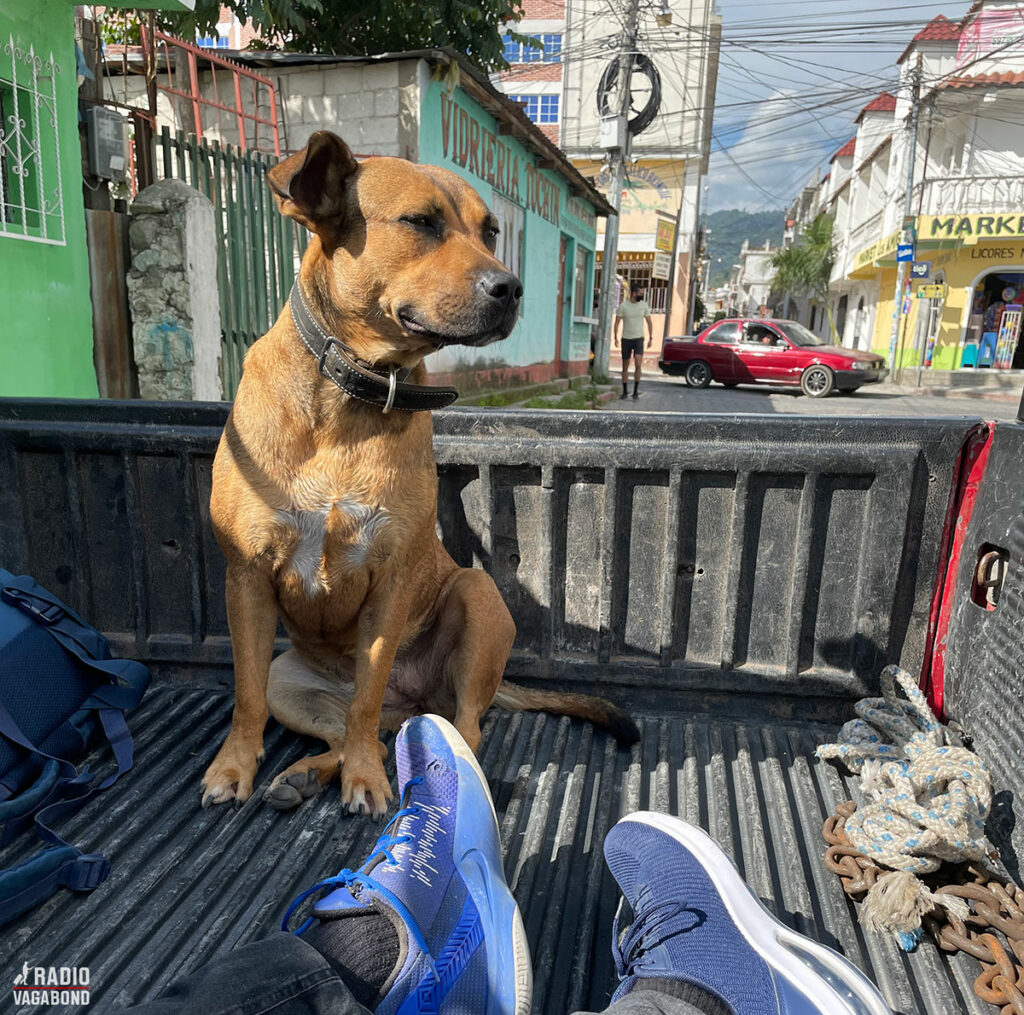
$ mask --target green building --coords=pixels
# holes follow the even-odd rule
[[[0,396],[96,397],[97,384],[93,358],[93,333],[78,124],[78,90],[74,27],[75,5],[67,0],[0,0]],[[116,0],[108,6],[168,9],[192,5],[184,0],[144,0],[125,3]]]

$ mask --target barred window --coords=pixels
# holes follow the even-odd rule
[[[629,296],[630,287],[638,283],[645,291],[644,298],[654,314],[663,314],[666,310],[669,281],[651,278],[653,261],[619,261],[614,302],[616,307]],[[595,273],[595,296],[600,290],[602,266],[598,264]]]
[[[11,36],[0,48],[0,236],[63,245],[65,237],[57,113],[56,78],[61,71],[52,54],[46,59],[36,54],[33,46],[24,49]]]

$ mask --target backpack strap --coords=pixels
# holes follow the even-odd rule
[[[31,789],[13,799],[13,788],[0,783],[0,820],[5,818],[4,839],[33,819],[36,833],[49,845],[19,865],[0,872],[0,924],[8,922],[50,896],[60,887],[81,891],[92,890],[104,881],[110,872],[110,860],[99,854],[85,854],[54,831],[50,823],[80,809],[99,792],[114,784],[133,765],[133,744],[123,711],[138,704],[151,678],[148,670],[136,661],[110,659],[107,640],[27,576],[10,578],[0,591],[3,600],[34,616],[60,644],[85,665],[104,674],[112,682],[98,687],[84,702],[80,711],[95,710],[116,761],[116,771],[97,785],[86,766],[80,774],[73,763],[43,751],[28,739],[0,700],[0,734],[44,760],[42,775]]]
[[[80,891],[91,890],[104,881],[110,870],[109,860],[98,854],[86,854],[54,832],[48,823],[80,808],[97,793],[111,784],[125,770],[115,748],[118,771],[98,786],[90,789],[95,777],[85,768],[80,774],[71,762],[48,754],[31,743],[0,701],[0,733],[20,746],[46,759],[42,776],[26,794],[0,804],[0,819],[5,819],[5,840],[8,821],[17,829],[31,817],[38,835],[50,845],[15,867],[0,871],[0,924],[6,923],[48,897],[61,886]],[[127,768],[131,768],[129,735]]]
[[[0,588],[0,599],[34,617],[65,648],[87,666],[104,674],[121,686],[123,693],[117,701],[107,700],[114,708],[127,709],[137,705],[150,681],[148,668],[134,660],[110,658],[108,640],[57,598],[37,584],[31,577],[11,575]]]

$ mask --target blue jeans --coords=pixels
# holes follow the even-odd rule
[[[294,935],[279,933],[266,939],[243,946],[176,982],[158,998],[124,1010],[128,1015],[271,1015],[373,1015],[355,1001],[347,988],[319,952]],[[635,992],[607,1009],[607,1015],[701,1015],[698,1009],[684,1001],[651,992]]]

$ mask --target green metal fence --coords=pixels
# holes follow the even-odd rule
[[[156,174],[162,179],[180,179],[204,194],[214,203],[218,232],[218,275],[222,336],[222,386],[225,399],[233,399],[241,376],[243,359],[250,345],[268,330],[280,312],[295,277],[305,237],[299,237],[300,226],[279,214],[266,182],[266,171],[278,161],[275,157],[235,148],[179,131],[172,133],[165,125],[157,139]]]

